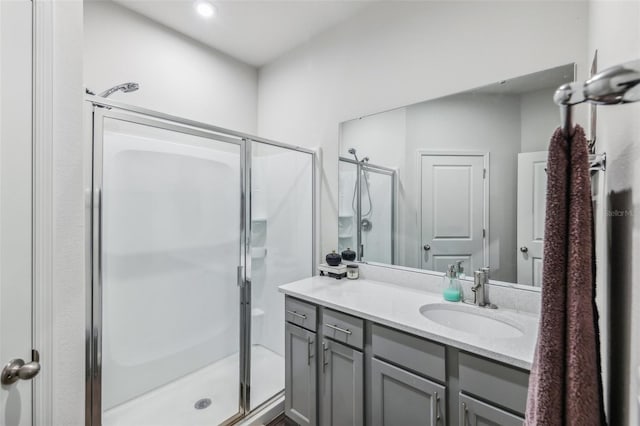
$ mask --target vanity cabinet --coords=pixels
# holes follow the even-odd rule
[[[483,402],[468,396],[461,393],[459,396],[459,410],[460,426],[475,426],[490,425],[513,426],[522,426],[524,421],[523,417],[517,416],[494,406]]]
[[[291,298],[287,298],[285,304],[285,317],[287,321],[285,325],[285,413],[287,417],[300,425],[309,426],[317,426],[317,361],[316,306]]]
[[[285,415],[299,425],[345,426],[353,425],[392,426],[431,426],[522,425],[528,386],[528,371],[482,357],[338,311],[286,296],[286,340]]]
[[[321,396],[319,400],[320,408],[320,423],[324,426],[362,426],[364,422],[364,321],[359,318],[326,308],[322,308],[321,320],[322,340],[322,365],[320,366]]]
[[[322,391],[320,400],[321,412],[321,424],[325,426],[338,425],[356,425],[360,426],[364,424],[364,388],[363,384],[364,370],[364,360],[362,352],[329,339],[324,339],[322,345],[321,387]]]
[[[430,426],[445,425],[446,399],[445,387],[403,369],[373,358],[371,368],[371,384],[372,388],[371,407],[371,423],[375,426],[416,425],[426,425]]]

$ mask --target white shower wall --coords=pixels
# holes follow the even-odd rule
[[[240,204],[240,161],[238,145],[217,143],[213,149],[198,145],[193,137],[172,133],[173,142],[157,136],[133,136],[131,132],[119,133],[123,123],[111,122],[115,130],[106,129],[104,137],[104,162],[102,236],[103,333],[102,374],[103,409],[108,409],[239,351],[239,304],[236,274],[239,252]]]

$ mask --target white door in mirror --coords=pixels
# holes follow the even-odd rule
[[[471,271],[484,267],[484,237],[483,233],[485,196],[484,173],[484,155],[453,155],[421,154],[421,215],[422,243],[421,268],[443,272],[447,270],[447,265],[462,259],[465,271]]]
[[[517,228],[517,283],[539,287],[542,283],[542,273],[543,245],[545,214],[547,177],[546,175],[547,151],[518,153]]]

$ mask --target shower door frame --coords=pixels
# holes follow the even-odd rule
[[[315,150],[286,144],[204,123],[130,105],[91,95],[85,95],[85,134],[90,142],[85,154],[85,190],[87,195],[85,213],[85,258],[87,289],[86,308],[87,324],[86,328],[85,421],[86,426],[99,426],[102,422],[102,366],[101,362],[102,348],[102,333],[101,244],[101,216],[103,125],[102,120],[107,117],[239,145],[240,149],[241,214],[240,223],[240,256],[237,277],[240,305],[239,332],[239,395],[238,412],[222,424],[233,424],[283,395],[284,389],[251,411],[250,399],[251,377],[250,373],[251,361],[251,176],[252,160],[251,156],[252,142],[266,144],[311,155],[312,179],[312,263],[311,276],[317,269],[318,237],[317,221],[318,213],[318,156]]]

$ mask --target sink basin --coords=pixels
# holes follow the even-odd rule
[[[421,314],[428,319],[441,325],[458,331],[474,335],[490,338],[518,338],[524,335],[523,331],[514,324],[510,323],[505,320],[497,318],[485,311],[485,308],[473,307],[469,307],[451,304],[430,304],[420,307]]]

